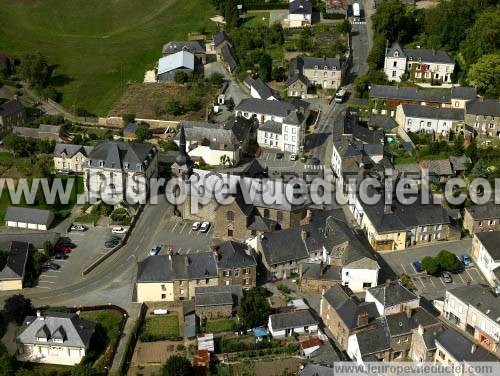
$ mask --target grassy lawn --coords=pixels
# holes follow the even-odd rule
[[[140,337],[144,342],[151,341],[160,340],[172,338],[179,337],[180,333],[179,328],[179,322],[177,314],[172,315],[158,316],[153,316],[147,317],[143,325],[142,332]]]
[[[101,215],[94,214],[96,215],[90,214],[85,214],[75,218],[74,222],[76,223],[95,224],[99,220],[100,216]]]
[[[248,12],[246,18],[243,19],[242,27],[250,27],[269,26],[270,18],[270,13],[268,12]]]
[[[208,333],[214,333],[230,331],[234,331],[236,327],[236,320],[234,319],[221,319],[219,320],[211,320],[206,322],[204,331]]]
[[[151,69],[161,54],[162,45],[171,40],[185,40],[188,33],[216,27],[208,20],[215,12],[209,1],[203,0],[71,0],[46,0],[42,1],[2,1],[0,16],[0,45],[3,52],[16,56],[31,51],[39,51],[47,57],[50,64],[56,64],[54,84],[59,83],[63,85],[57,88],[63,92],[62,104],[69,109],[83,108],[97,115],[105,115],[124,90],[130,81],[142,82],[146,68]]]

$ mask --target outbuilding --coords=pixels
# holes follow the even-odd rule
[[[5,222],[8,227],[13,227],[40,230],[45,230],[49,229],[54,219],[54,215],[52,211],[48,210],[10,206],[7,210],[5,217]]]

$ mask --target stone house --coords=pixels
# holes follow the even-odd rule
[[[339,284],[333,284],[322,296],[320,307],[320,315],[325,325],[333,335],[337,344],[340,346],[341,350],[346,351],[348,346],[348,340],[349,336],[363,328],[367,327],[373,323],[379,315],[374,302],[363,302],[353,295],[349,289],[344,287]]]
[[[170,41],[163,46],[162,50],[163,56],[171,55],[177,53],[181,51],[186,51],[192,53],[198,61],[202,64],[206,64],[207,60],[206,51],[205,46],[199,41]]]
[[[247,244],[231,241],[226,241],[216,245],[212,245],[211,248],[217,263],[217,267],[220,285],[240,285],[246,289],[256,286],[257,275],[256,271],[257,267],[257,262],[252,251]]]
[[[500,206],[491,202],[483,205],[475,205],[465,208],[464,213],[463,225],[464,229],[470,232],[468,233],[472,235],[478,232],[491,231],[500,231]]]
[[[477,100],[467,102],[465,106],[465,123],[473,128],[475,132],[477,132],[478,136],[482,138],[491,138],[498,139],[500,136],[500,101],[497,99],[475,99]]]
[[[12,131],[14,127],[21,127],[25,124],[26,120],[26,112],[24,107],[17,98],[6,102],[0,105],[0,134],[3,136],[8,133]]]
[[[330,265],[322,263],[313,262],[306,262],[301,264],[300,274],[301,276],[301,281],[300,288],[303,293],[321,293],[327,290],[337,283],[342,283],[342,267]]]
[[[420,297],[403,286],[400,281],[389,281],[384,284],[371,288],[366,291],[365,302],[374,302],[380,315],[385,316],[404,312],[418,308],[420,305]]]
[[[285,86],[287,90],[287,95],[290,97],[306,98],[307,96],[308,88],[310,87],[310,83],[308,79],[301,73],[295,73],[290,75],[285,83]]]
[[[366,361],[389,361],[391,352],[390,341],[390,335],[385,317],[379,317],[374,323],[365,329],[350,335],[348,339],[347,352],[350,359],[361,365]]]
[[[198,287],[195,288],[195,311],[197,316],[201,319],[214,320],[212,319],[226,318],[233,315],[239,306],[239,303],[243,293],[241,286],[237,285],[222,285],[220,286]]]
[[[69,144],[57,143],[54,150],[53,154],[54,164],[55,169],[60,172],[83,172],[87,162],[87,158],[93,149],[93,146],[86,146]]]
[[[268,323],[268,327],[269,331],[274,338],[279,338],[291,336],[295,334],[315,334],[318,330],[318,321],[313,316],[309,309],[301,310],[283,313],[273,314],[269,316]]]
[[[431,362],[434,360],[435,354],[437,348],[436,343],[436,339],[442,332],[445,328],[444,324],[440,324],[427,329],[420,325],[415,329],[412,330],[411,344],[410,347],[409,358],[415,362],[419,363],[424,362]]]

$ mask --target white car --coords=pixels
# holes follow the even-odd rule
[[[127,231],[127,229],[123,227],[119,226],[121,227],[113,227],[112,229],[112,233],[117,234],[125,234]]]
[[[209,230],[210,226],[210,222],[203,222],[201,225],[200,230],[202,233],[206,233]]]
[[[297,154],[293,153],[290,155],[290,161],[296,161],[297,159]]]
[[[192,225],[192,230],[194,231],[198,231],[201,225],[201,223],[199,222],[194,222]]]
[[[70,227],[70,231],[73,232],[82,232],[87,230],[87,227],[83,225],[79,224],[74,224]]]

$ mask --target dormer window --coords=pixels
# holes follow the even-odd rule
[[[418,60],[420,63],[422,61],[421,57],[419,57]]]
[[[324,66],[324,70],[328,70],[328,66]]]
[[[410,55],[409,60],[410,61],[414,60],[413,59]]]
[[[315,64],[314,69],[318,69],[318,65],[316,65]]]
[[[394,52],[394,57],[398,57],[399,56],[399,52],[397,51]]]
[[[125,169],[129,169],[129,163],[125,163],[124,166]]]
[[[141,164],[137,164],[136,167],[137,171],[142,171],[142,165]]]
[[[332,69],[335,70],[336,70],[336,66],[333,66]]]
[[[38,343],[39,342],[47,342],[48,340],[47,338],[43,337],[36,337]]]
[[[102,161],[99,161],[99,165],[100,167],[104,167],[104,161],[100,160]]]
[[[54,338],[53,341],[55,343],[63,343],[63,339],[61,338]]]

